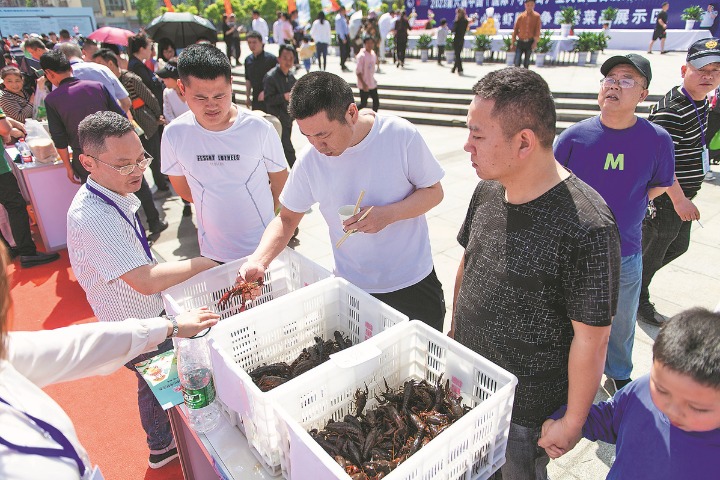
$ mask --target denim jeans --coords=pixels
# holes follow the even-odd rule
[[[544,449],[537,445],[541,432],[541,427],[524,427],[511,422],[509,433],[506,455],[506,462],[502,467],[492,478],[496,480],[547,480],[547,466],[550,460]]]
[[[129,369],[135,373],[138,379],[138,404],[141,422],[147,436],[147,442],[151,453],[164,453],[164,450],[169,446],[173,439],[169,418],[166,412],[163,410],[146,381],[134,367],[134,364],[148,359],[173,348],[172,339],[168,339],[158,346],[158,350],[139,355],[125,365]]]
[[[640,295],[640,303],[646,304],[649,300],[649,286],[653,277],[658,270],[683,254],[688,250],[690,241],[690,233],[692,222],[681,220],[675,210],[672,202],[666,193],[652,200],[657,210],[655,218],[645,218],[643,225],[642,241],[643,255],[643,262],[642,283]]]
[[[520,40],[518,39],[516,43],[516,48],[514,60],[514,65],[519,68],[521,64],[521,56],[524,55],[524,60],[523,65],[526,69],[529,68],[530,58],[532,54],[532,49],[533,39],[525,40]]]
[[[629,379],[632,371],[632,352],[634,341],[635,327],[642,276],[643,259],[641,253],[622,257],[617,308],[616,314],[613,318],[605,366],[605,373],[608,377],[618,380]]]

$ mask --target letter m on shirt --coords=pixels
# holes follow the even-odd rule
[[[604,170],[615,169],[624,170],[624,154],[619,154],[615,158],[612,153],[608,153],[606,159]]]

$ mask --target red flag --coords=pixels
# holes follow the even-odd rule
[[[171,0],[164,0],[164,3],[166,8],[168,12],[175,12],[175,10],[173,4],[172,5]]]
[[[295,0],[288,0],[288,11],[289,13],[294,11],[297,10],[296,4]]]
[[[230,0],[224,0],[225,14],[229,16],[230,15],[233,13],[233,9]]]

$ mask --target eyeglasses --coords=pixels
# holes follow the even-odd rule
[[[152,161],[153,157],[146,152],[143,152],[144,159],[134,164],[126,165],[119,167],[110,164],[99,159],[98,158],[88,154],[84,154],[101,163],[110,167],[117,171],[122,175],[127,176],[134,172],[136,167],[143,171]]]
[[[642,88],[646,88],[640,83],[633,79],[629,78],[625,78],[617,79],[610,77],[606,77],[600,80],[601,85],[605,87],[609,87],[613,86],[617,84],[620,88],[625,89],[633,88],[638,83]]]

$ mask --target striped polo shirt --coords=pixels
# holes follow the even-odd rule
[[[655,105],[651,109],[649,120],[656,124],[661,126],[671,135],[675,150],[675,174],[686,197],[693,197],[700,189],[705,176],[702,161],[702,152],[703,148],[701,130],[707,131],[709,105],[706,98],[701,101],[696,101],[697,114],[692,104],[682,92],[681,87],[677,86],[672,89]],[[710,140],[706,138],[706,143]]]

